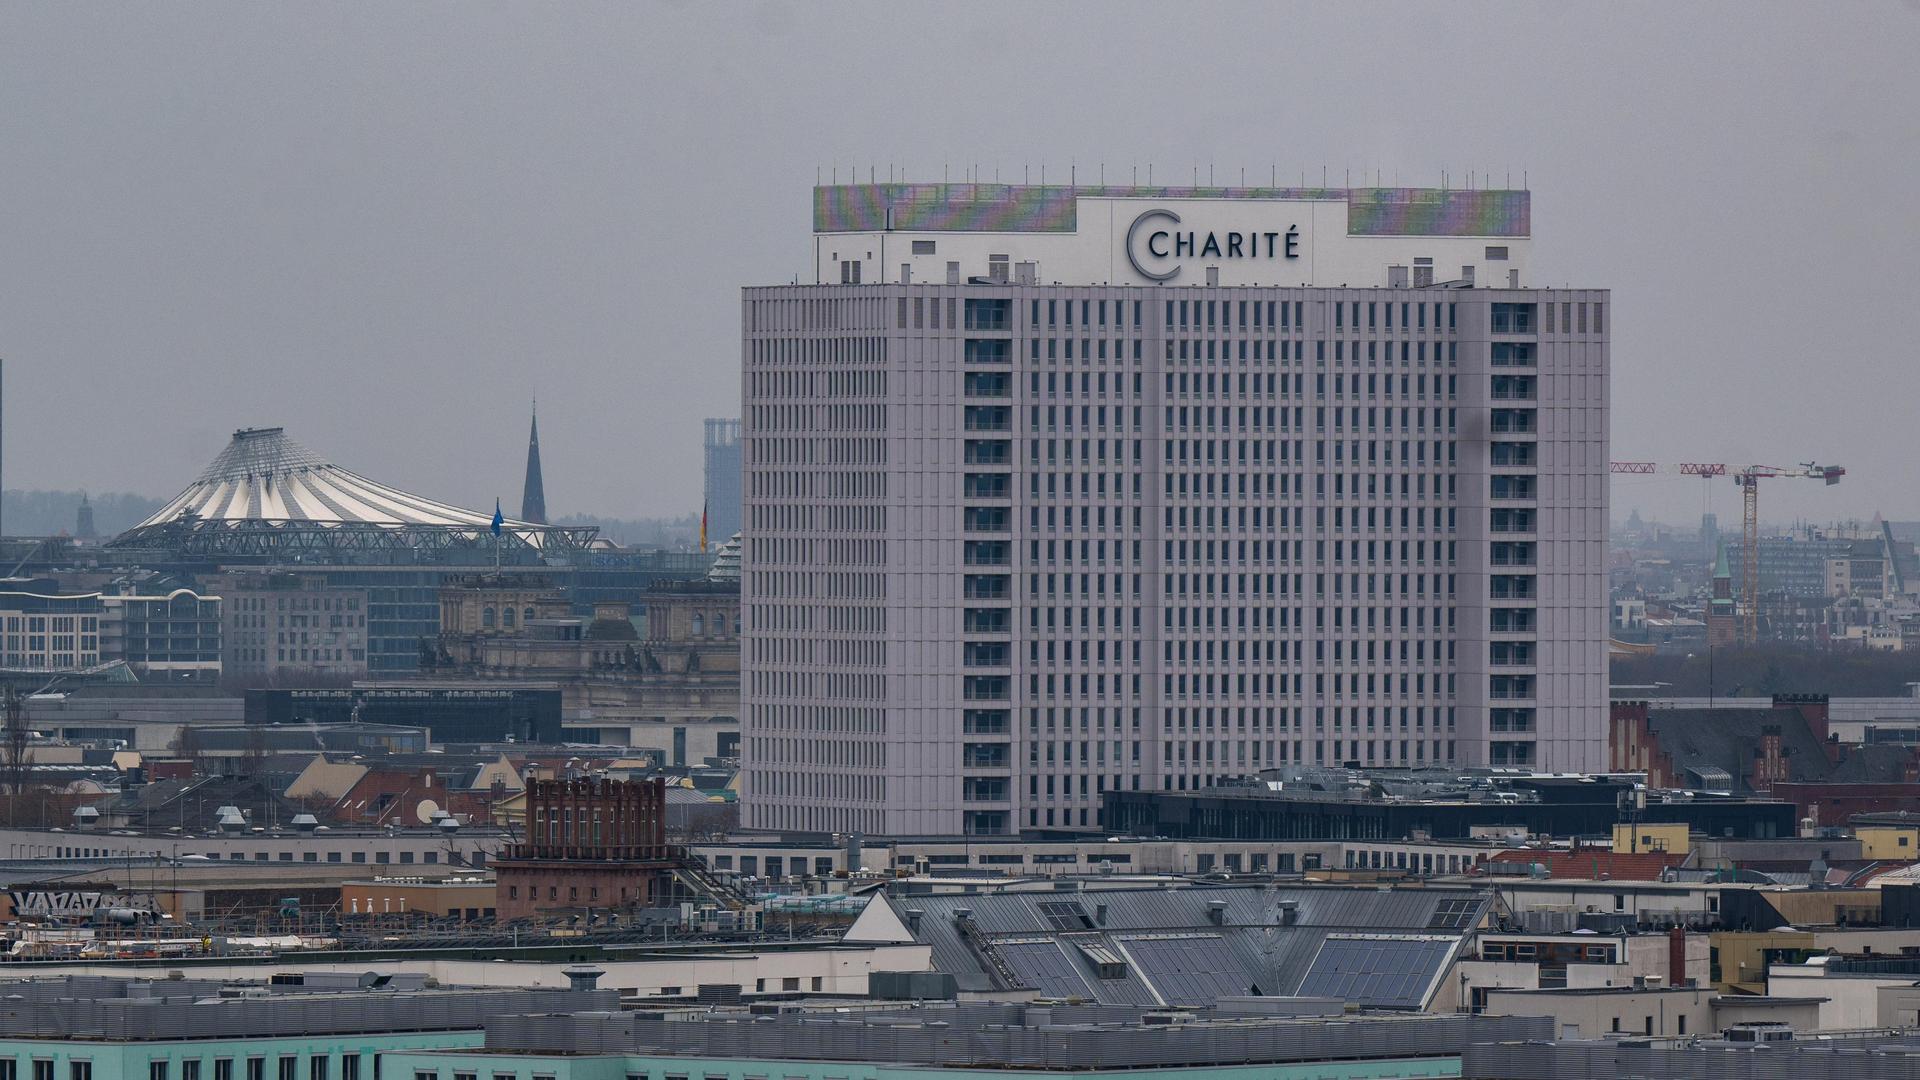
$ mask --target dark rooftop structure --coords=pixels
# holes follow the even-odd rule
[[[618,1008],[617,991],[468,988],[427,989],[421,976],[392,976],[369,972],[343,975],[307,974],[303,983],[234,984],[194,979],[145,980],[94,976],[73,976],[0,982],[0,1038],[29,1039],[153,1041],[443,1030],[480,1030],[489,1018],[509,1013]]]
[[[1778,695],[1763,704],[1737,708],[1651,708],[1647,702],[1619,701],[1611,706],[1613,766],[1645,770],[1652,785],[1748,795],[1768,795],[1776,782],[1886,784],[1912,781],[1915,758],[1910,747],[1878,744],[1848,746],[1829,731],[1827,697],[1815,695]]]
[[[349,688],[296,688],[248,689],[245,693],[246,724],[304,727],[311,725],[366,724],[428,729],[435,739],[447,742],[485,742],[503,740],[525,743],[557,743],[561,741],[561,691],[550,686],[472,684],[468,685],[379,684],[365,683]]]
[[[240,753],[291,754],[337,753],[378,755],[424,752],[431,742],[430,730],[422,726],[364,723],[307,723],[209,727],[196,727],[194,738],[197,750],[207,753],[230,754]]]
[[[97,803],[100,828],[163,828],[176,826],[185,831],[217,828],[221,824],[222,810],[228,807],[237,808],[248,827],[288,823],[304,809],[278,793],[285,784],[275,785],[264,777],[219,775],[167,780],[131,786]]]
[[[1697,1037],[1502,1041],[1468,1047],[1462,1056],[1461,1076],[1467,1080],[1538,1080],[1541,1076],[1572,1080],[1619,1080],[1623,1078],[1695,1080],[1779,1078],[1797,1080],[1873,1080],[1920,1077],[1920,1031],[1880,1031],[1797,1035],[1783,1024],[1739,1024],[1714,1038]]]
[[[1600,776],[1592,777],[1512,777],[1502,782],[1521,799],[1517,802],[1359,798],[1336,794],[1307,797],[1257,786],[1226,786],[1190,791],[1109,791],[1102,800],[1101,823],[1112,834],[1180,839],[1295,840],[1398,840],[1420,832],[1435,840],[1469,839],[1476,827],[1518,827],[1534,834],[1560,836],[1609,836],[1614,825],[1630,818],[1649,823],[1682,823],[1694,831],[1720,837],[1763,839],[1796,835],[1796,806],[1787,802],[1683,794],[1670,801],[1651,796],[1636,810],[1639,783],[1632,777]]]
[[[848,941],[916,940],[931,945],[933,965],[968,992],[1035,991],[1044,998],[1151,1007],[1209,1005],[1223,996],[1328,995],[1376,1008],[1420,1009],[1432,1000],[1465,935],[1480,925],[1493,899],[1486,890],[1246,885],[1174,886],[1130,884],[1072,890],[881,896],[845,935]]]
[[[488,1023],[485,1048],[474,1054],[636,1054],[729,1060],[847,1061],[872,1064],[1089,1071],[1452,1056],[1474,1042],[1540,1038],[1552,1033],[1551,1019],[1460,1014],[1409,1016],[1343,1013],[1341,1002],[1243,999],[1214,1008],[1184,1011],[1177,1025],[1164,1011],[1113,1006],[933,1005],[910,1010],[888,1009],[751,1015],[741,1010],[541,1016],[503,1016]]]

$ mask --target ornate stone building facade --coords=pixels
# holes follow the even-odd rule
[[[457,583],[441,593],[443,632],[422,675],[437,680],[452,678],[498,680],[560,688],[565,726],[571,739],[658,749],[665,764],[683,765],[738,755],[739,651],[737,582],[692,581],[659,583],[646,594],[644,618],[635,619],[625,604],[596,604],[592,618],[570,614],[562,594],[517,582],[502,583],[481,579]]]

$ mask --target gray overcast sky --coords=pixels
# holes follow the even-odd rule
[[[974,163],[1017,181],[1024,164],[1124,178],[1135,162],[1173,180],[1213,162],[1217,177],[1352,173],[1423,185],[1476,171],[1531,180],[1539,282],[1613,288],[1615,459],[1839,462],[1851,471],[1841,488],[1781,481],[1763,496],[1768,518],[1920,517],[1912,411],[1920,396],[1913,321],[1920,312],[1920,5],[1895,3],[1669,5],[922,5],[58,4],[0,7],[0,355],[7,357],[6,486],[174,493],[242,426],[277,424],[338,463],[414,491],[479,507],[518,499],[529,396],[539,392],[550,511],[635,516],[698,510],[700,417],[738,412],[738,287],[789,280],[808,266],[809,190],[818,167],[900,163],[921,180]],[[1702,482],[1652,477],[1615,485],[1614,510],[1697,515]],[[1723,518],[1737,511],[1736,490],[1723,479],[1711,495]]]

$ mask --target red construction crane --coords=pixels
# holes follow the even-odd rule
[[[1731,465],[1715,463],[1685,463],[1666,465],[1650,462],[1611,462],[1610,473],[1648,475],[1663,471],[1706,478],[1731,474],[1743,496],[1743,543],[1741,641],[1750,644],[1757,640],[1758,620],[1758,480],[1774,478],[1820,479],[1828,486],[1837,484],[1846,471],[1844,467],[1824,466],[1809,462],[1795,467],[1760,465]]]

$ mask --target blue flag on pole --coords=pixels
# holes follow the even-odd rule
[[[491,522],[491,531],[497,538],[502,532],[502,528],[504,519],[499,500],[497,497],[496,502],[496,509]]]

